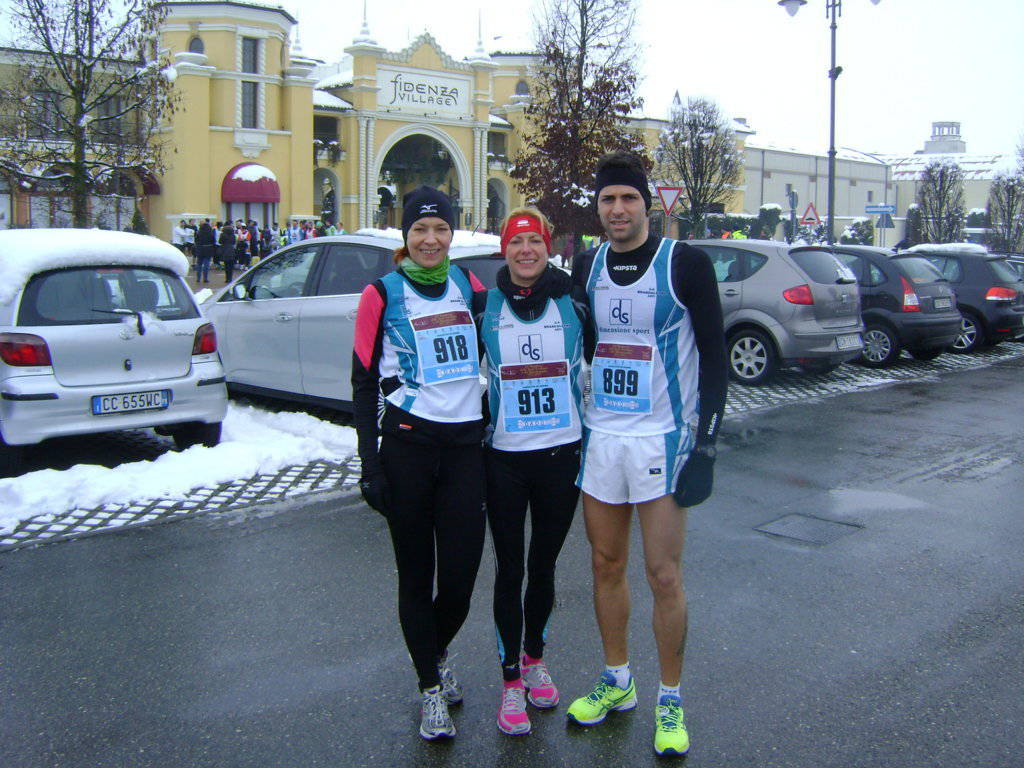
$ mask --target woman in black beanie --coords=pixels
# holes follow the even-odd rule
[[[454,213],[449,199],[435,188],[421,187],[405,196],[402,223],[404,246],[395,252],[396,271],[364,288],[357,315],[352,372],[354,419],[362,464],[361,490],[367,503],[387,518],[395,553],[399,585],[399,619],[418,676],[422,699],[420,735],[429,740],[456,735],[447,706],[462,701],[462,690],[448,665],[447,648],[466,618],[482,551],[485,531],[484,474],[481,443],[483,435],[478,340],[472,318],[474,294],[487,290],[473,275],[450,263],[448,254],[454,232]],[[384,394],[385,410],[378,429],[378,397]]]

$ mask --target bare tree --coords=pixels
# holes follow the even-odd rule
[[[682,186],[688,211],[684,218],[692,231],[703,235],[705,218],[713,204],[725,204],[741,181],[743,164],[730,123],[713,100],[689,97],[685,106],[681,104],[677,92],[673,105],[668,126],[662,131],[655,153],[655,175],[666,184]]]
[[[996,176],[990,189],[987,209],[991,228],[988,238],[988,244],[993,250],[1003,252],[1024,252],[1024,168],[1014,173],[1003,173]]]
[[[556,230],[572,238],[579,233],[596,233],[598,224],[591,205],[593,173],[598,159],[607,152],[625,148],[647,158],[641,135],[628,130],[628,115],[643,104],[636,92],[635,46],[632,39],[635,16],[634,0],[547,0],[536,22],[535,34],[542,57],[535,79],[523,151],[515,158],[510,173],[520,191],[537,204],[551,220]]]
[[[170,70],[164,70],[156,55],[157,29],[166,11],[154,0],[13,0],[12,15],[18,34],[14,81],[0,83],[0,108],[9,115],[0,126],[0,161],[19,180],[51,188],[68,199],[74,226],[89,227],[89,197],[108,191],[120,172],[159,173],[163,170],[161,146],[153,133],[173,110]]]
[[[921,219],[921,243],[948,243],[962,241],[965,217],[963,181],[963,172],[957,164],[946,160],[937,160],[928,164],[922,174],[921,184],[917,192],[917,202]]]

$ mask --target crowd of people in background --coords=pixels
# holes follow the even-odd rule
[[[282,227],[276,222],[262,226],[255,220],[215,221],[206,218],[197,226],[195,219],[181,220],[173,227],[171,243],[189,258],[197,283],[208,283],[211,269],[224,271],[225,282],[232,281],[236,269],[245,270],[282,246],[312,238],[346,233],[343,227],[335,225],[332,219],[293,221],[290,225]]]

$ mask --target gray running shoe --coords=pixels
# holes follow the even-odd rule
[[[456,729],[449,713],[447,703],[439,685],[422,692],[421,723],[419,731],[422,738],[433,741],[443,738],[453,738],[456,734]]]
[[[447,703],[451,705],[460,704],[463,699],[463,689],[461,685],[458,681],[448,663],[448,655],[446,652],[438,661],[438,671],[443,695]]]

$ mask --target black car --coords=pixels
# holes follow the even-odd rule
[[[863,246],[836,245],[832,248],[834,255],[854,272],[859,284],[862,317],[865,327],[861,362],[870,367],[883,367],[895,363],[904,348],[917,360],[931,360],[955,343],[961,329],[961,316],[956,307],[956,297],[948,282],[927,259],[908,253],[897,255],[886,249]]]
[[[500,252],[491,254],[481,254],[462,256],[454,255],[452,261],[461,267],[472,272],[487,289],[496,287],[496,274],[506,263]]]
[[[969,244],[951,245],[918,245],[906,251],[927,258],[949,281],[956,294],[958,307],[963,317],[960,334],[953,346],[954,351],[969,352],[981,346],[1015,338],[1024,331],[1024,281],[1004,256],[987,252],[982,246]]]

